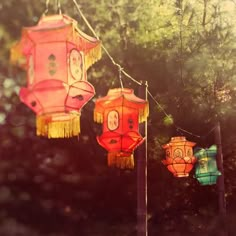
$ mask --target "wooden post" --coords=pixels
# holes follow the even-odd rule
[[[141,124],[140,123],[139,130],[140,134],[144,136],[145,138],[144,142],[138,147],[137,154],[137,236],[147,236],[148,234],[147,219],[147,121],[146,121]],[[147,100],[147,80],[145,83],[141,82],[141,85],[139,91],[139,97],[144,99]]]
[[[226,205],[225,194],[224,177],[223,158],[222,150],[221,135],[220,123],[221,122],[217,121],[215,131],[215,140],[217,147],[217,164],[218,168],[221,173],[221,176],[218,177],[217,185],[218,191],[218,199],[219,215],[220,223],[222,226],[222,231],[221,235],[224,236],[228,235],[227,234],[226,219]]]

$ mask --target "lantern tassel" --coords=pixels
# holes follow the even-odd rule
[[[139,110],[139,123],[145,122],[146,121],[148,116],[149,116],[149,107],[148,103],[147,103],[144,108]]]
[[[97,113],[95,109],[94,114],[94,121],[98,123],[103,123],[103,114],[102,114],[98,112]]]
[[[54,115],[43,115],[37,116],[36,121],[37,135],[40,136],[44,136],[50,138],[68,138],[70,137],[79,135],[80,131],[80,115],[78,114],[67,114],[64,116],[58,116],[54,117]]]
[[[116,167],[122,169],[133,169],[134,167],[134,158],[132,153],[115,152],[111,152],[109,153],[108,154],[108,166],[112,167]]]
[[[85,61],[86,69],[87,69],[93,64],[100,59],[101,59],[101,44],[100,42],[97,46],[92,49],[91,49],[86,53],[85,57]]]

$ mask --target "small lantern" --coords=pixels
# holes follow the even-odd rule
[[[167,144],[163,145],[163,147],[166,151],[166,160],[163,160],[162,163],[167,166],[168,170],[176,177],[185,177],[189,176],[189,172],[191,171],[196,160],[196,159],[193,155],[193,147],[196,143],[188,141],[187,141],[185,137],[181,136],[179,137],[172,137],[170,142]]]
[[[110,89],[105,97],[98,99],[95,104],[94,120],[99,123],[103,123],[103,132],[101,136],[97,137],[97,140],[100,145],[108,151],[108,165],[117,167],[122,169],[127,168],[131,169],[134,168],[134,163],[133,152],[137,146],[141,144],[145,139],[140,135],[139,130],[139,123],[143,122],[147,119],[148,113],[148,102],[142,99],[135,96],[132,89],[123,88],[121,89]]]
[[[218,171],[217,166],[216,159],[217,151],[217,147],[216,145],[212,145],[209,149],[201,149],[195,152],[194,154],[198,161],[197,162],[195,170],[195,176],[201,185],[211,185],[216,184],[218,176],[219,176],[222,174]]]
[[[87,81],[86,74],[86,70],[96,61],[101,57],[101,46],[98,40],[87,35],[80,31],[77,27],[77,22],[71,18],[65,15],[54,15],[50,16],[43,16],[36,26],[23,28],[21,40],[11,49],[11,62],[20,66],[27,70],[27,87],[21,89],[19,94],[21,101],[34,111],[37,115],[37,134],[51,138],[78,136],[80,130],[80,110],[95,94],[93,86]]]

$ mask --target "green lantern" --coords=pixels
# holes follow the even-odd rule
[[[217,151],[217,147],[216,145],[212,145],[210,148],[206,149],[200,149],[195,152],[194,155],[197,159],[198,160],[196,164],[195,172],[195,176],[201,185],[211,185],[216,184],[217,178],[222,174],[218,171],[217,166],[216,159]]]

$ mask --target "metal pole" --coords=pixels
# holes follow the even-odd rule
[[[139,133],[145,137],[143,144],[138,147],[137,154],[137,236],[147,236],[148,234],[147,219],[147,121],[146,121],[139,125]],[[146,80],[145,82],[141,81],[141,83],[139,91],[139,97],[144,99],[147,100],[147,87],[148,85]]]
[[[218,168],[221,173],[221,176],[218,177],[217,185],[218,191],[218,197],[219,215],[220,221],[223,227],[223,231],[221,235],[227,236],[226,221],[226,205],[225,194],[224,177],[223,158],[222,150],[221,135],[220,123],[221,122],[217,121],[215,131],[215,140],[217,147],[217,164]]]

